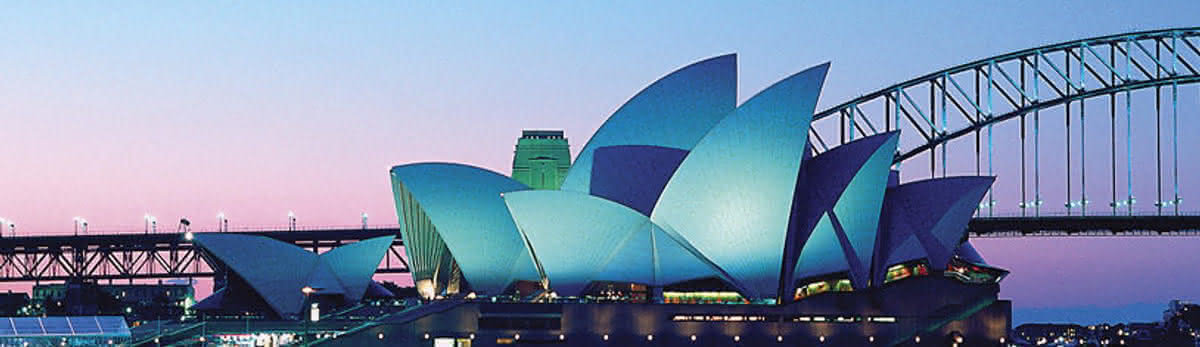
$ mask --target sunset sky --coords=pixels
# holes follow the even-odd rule
[[[201,229],[215,229],[217,211],[225,212],[233,228],[285,225],[288,211],[295,211],[301,226],[356,225],[364,211],[376,225],[397,223],[386,172],[392,165],[422,161],[465,162],[508,174],[516,138],[527,128],[564,129],[575,153],[614,109],[653,80],[688,63],[730,52],[738,52],[740,101],[782,77],[828,60],[833,63],[818,109],[898,82],[968,61],[1044,44],[1131,31],[1200,25],[1200,1],[1082,2],[835,2],[828,4],[781,2],[665,2],[647,6],[641,2],[453,3],[428,1],[380,2],[207,1],[167,2],[31,2],[0,3],[0,216],[16,221],[19,235],[71,233],[73,216],[87,217],[93,231],[141,230],[145,212],[158,216],[162,229],[173,230],[181,217]],[[1002,288],[1002,297],[1014,299],[1016,323],[1033,320],[1156,320],[1170,298],[1200,299],[1200,238],[1183,239],[1001,239],[976,242],[988,262],[1014,271]],[[1181,97],[1181,118],[1200,115],[1200,90],[1190,85]],[[1183,125],[1185,134],[1200,129],[1199,121]],[[1200,140],[1187,140],[1185,148],[1200,146]]]

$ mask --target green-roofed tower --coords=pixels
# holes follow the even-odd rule
[[[516,145],[513,162],[512,178],[534,189],[559,189],[571,165],[571,160],[568,141],[561,130],[524,130]]]

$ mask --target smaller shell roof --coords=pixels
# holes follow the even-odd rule
[[[525,190],[529,187],[508,177],[490,170],[468,165],[448,163],[415,163],[393,167],[391,171],[392,179],[400,181],[411,193],[433,225],[461,270],[464,277],[474,290],[483,294],[499,294],[515,280],[538,280],[536,266],[528,256],[529,251],[513,223],[513,219],[501,196],[505,193]]]
[[[281,317],[301,312],[304,299],[301,289],[307,286],[320,289],[321,294],[343,294],[348,301],[357,301],[363,296],[380,261],[393,240],[394,236],[378,237],[343,246],[319,255],[291,244],[262,236],[218,233],[200,233],[195,235],[195,242],[219,260],[248,283],[253,290]]]
[[[566,191],[533,190],[505,194],[505,200],[512,212],[522,233],[527,237],[547,277],[550,288],[561,295],[578,296],[589,283],[597,281],[632,282],[660,286],[687,280],[717,276],[721,273],[712,263],[700,258],[689,246],[680,243],[680,239],[652,223],[649,218],[626,206],[596,196]]]
[[[784,249],[796,183],[806,147],[811,119],[829,67],[828,62],[786,77],[761,91],[737,107],[709,130],[691,150],[664,188],[651,216],[656,224],[675,231],[689,241],[705,257],[712,260],[746,290],[743,294],[751,298],[768,298],[777,296],[783,267]]]

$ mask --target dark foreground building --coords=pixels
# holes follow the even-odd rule
[[[365,329],[327,341],[332,345],[361,346],[522,346],[545,345],[570,346],[754,346],[775,345],[798,346],[954,346],[1003,346],[1010,323],[1011,302],[995,299],[997,285],[972,285],[929,276],[900,281],[870,293],[828,293],[787,305],[580,303],[492,303],[485,300],[432,304],[434,312],[426,315],[403,316],[381,321]]]

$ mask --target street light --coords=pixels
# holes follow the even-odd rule
[[[362,227],[364,230],[367,229],[368,225],[368,214],[365,212],[361,213]]]
[[[223,212],[218,212],[217,216],[216,217],[218,221],[218,232],[227,231],[228,227],[228,220]]]
[[[296,227],[296,216],[293,211],[288,211],[287,216],[288,216],[289,224],[289,231],[295,231]]]
[[[83,232],[85,235],[87,232],[87,228],[88,224],[87,220],[81,217],[74,217],[75,227],[75,236],[79,236],[80,228]]]
[[[147,234],[152,232],[156,233],[156,229],[157,219],[155,216],[150,215],[148,214],[144,214],[145,228],[145,232]]]
[[[304,304],[309,304],[310,295],[320,290],[320,288],[315,288],[307,285],[300,289],[305,297]],[[304,336],[306,339],[310,332],[310,321],[316,321],[318,317],[311,317],[307,319],[302,314],[300,318],[304,321],[305,331]],[[310,315],[313,313],[312,308],[310,308]]]

